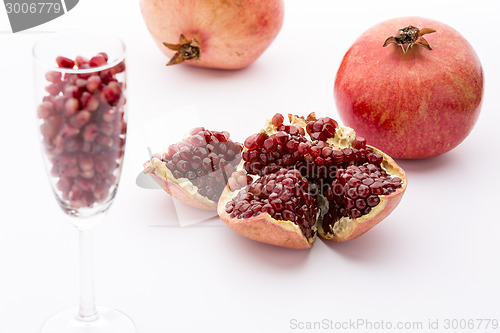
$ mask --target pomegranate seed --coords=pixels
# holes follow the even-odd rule
[[[102,55],[99,55],[92,57],[89,62],[90,67],[97,67],[105,65],[107,62],[106,57],[105,59]]]
[[[358,149],[362,149],[366,148],[366,140],[362,137],[357,136],[353,141],[352,143],[352,147]]]
[[[65,68],[70,69],[74,67],[75,63],[74,61],[68,58],[60,56],[59,55],[56,59],[56,61],[57,65],[61,68]]]
[[[70,117],[74,115],[78,112],[79,108],[79,101],[75,98],[70,98],[66,100],[64,111],[64,115],[67,117]]]
[[[91,117],[91,113],[87,111],[83,110],[74,115],[69,120],[69,124],[76,128],[81,128],[89,122]]]
[[[280,131],[276,133],[275,137],[279,145],[285,145],[288,140],[289,137],[288,134],[282,131]]]
[[[277,141],[275,137],[273,136],[271,136],[271,137],[265,140],[263,144],[263,147],[267,150],[265,151],[271,152],[276,150],[277,146]]]
[[[253,150],[257,148],[256,139],[257,134],[255,134],[250,136],[245,140],[244,145],[245,147],[250,150]]]
[[[75,63],[78,68],[82,69],[82,65],[87,65],[89,62],[89,60],[84,57],[80,56],[77,56],[75,60]]]
[[[45,76],[47,80],[48,81],[54,83],[59,83],[61,82],[62,74],[61,72],[55,71],[48,71]]]
[[[284,116],[278,113],[273,116],[271,121],[274,126],[278,127],[283,124],[284,120]]]

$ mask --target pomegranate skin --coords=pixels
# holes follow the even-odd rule
[[[483,71],[479,60],[474,50],[461,34],[445,24],[424,18],[408,17],[389,20],[379,24],[366,31],[351,47],[345,55],[337,72],[334,89],[334,95],[339,115],[346,125],[352,127],[371,144],[394,158],[418,159],[438,156],[454,148],[464,140],[472,129],[479,115],[483,93]],[[387,38],[396,34],[398,30],[410,25],[420,28],[431,28],[437,31],[424,36],[433,50],[414,45],[405,55],[400,46],[392,44],[385,47],[381,47]]]
[[[190,41],[193,37],[201,44],[199,60],[185,60],[186,64],[194,66],[223,69],[238,69],[246,67],[255,61],[268,47],[280,31],[284,16],[284,0],[268,0],[264,1],[254,0],[194,0],[190,1],[174,0],[141,0],[140,4],[143,17],[147,27],[157,45],[164,54],[171,58],[175,52],[165,47],[163,43],[178,43],[181,33]]]
[[[182,202],[195,208],[215,211],[217,208],[217,202],[211,201],[195,192],[191,191],[184,187],[180,183],[173,181],[173,178],[167,176],[167,170],[163,162],[156,158],[154,158],[150,161],[144,163],[144,173],[148,173],[158,185],[160,185],[163,190],[173,197]]]
[[[289,221],[276,220],[267,213],[262,213],[254,217],[245,219],[231,218],[226,211],[226,204],[231,198],[232,192],[227,184],[219,201],[217,210],[220,217],[231,230],[247,238],[264,243],[292,249],[310,249],[315,238],[308,240],[302,233],[299,226]]]

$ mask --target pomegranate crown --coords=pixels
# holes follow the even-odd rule
[[[384,42],[383,47],[385,47],[390,44],[395,44],[400,46],[405,54],[413,45],[418,45],[423,47],[428,50],[432,50],[432,49],[427,40],[422,36],[430,33],[436,32],[436,30],[429,28],[424,28],[420,29],[414,26],[410,25],[406,27],[401,29],[400,28],[395,36],[388,37]]]

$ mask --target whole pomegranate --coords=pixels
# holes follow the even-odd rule
[[[161,51],[171,58],[168,65],[177,64],[183,62],[190,65],[203,67],[225,69],[238,69],[246,67],[257,59],[268,47],[280,31],[283,22],[284,12],[284,5],[283,0],[193,0],[189,1],[175,0],[141,0],[140,4],[143,17],[147,27]]]
[[[426,158],[440,155],[454,148],[465,139],[472,129],[479,115],[483,93],[483,72],[479,59],[471,46],[460,33],[440,22],[418,17],[407,17],[388,20],[373,27],[361,35],[344,56],[336,76],[334,91],[334,95],[339,114],[345,124],[352,127],[370,143],[396,158]]]
[[[353,129],[338,125],[336,121],[327,117],[317,119],[314,113],[304,117],[289,115],[290,125],[284,124],[284,117],[277,113],[259,133],[250,136],[245,141],[238,170],[231,175],[218,203],[218,215],[234,231],[250,239],[284,247],[300,249],[310,248],[317,234],[324,239],[334,241],[346,241],[360,236],[388,216],[401,200],[407,184],[405,173],[390,157],[379,150],[366,144],[366,140],[355,133]]]

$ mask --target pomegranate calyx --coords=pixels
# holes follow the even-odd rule
[[[193,37],[190,41],[181,33],[179,40],[179,44],[173,44],[165,42],[163,43],[168,49],[172,50],[177,51],[167,64],[167,66],[173,65],[181,63],[186,60],[195,60],[195,61],[199,60],[201,51],[201,45],[199,41]]]
[[[422,36],[430,33],[436,32],[436,30],[429,28],[424,28],[420,29],[414,26],[410,26],[400,29],[395,36],[388,37],[384,42],[383,47],[385,47],[390,44],[394,44],[399,45],[402,49],[405,54],[414,45],[418,45],[427,49],[428,50],[432,50],[432,49],[427,40]]]

